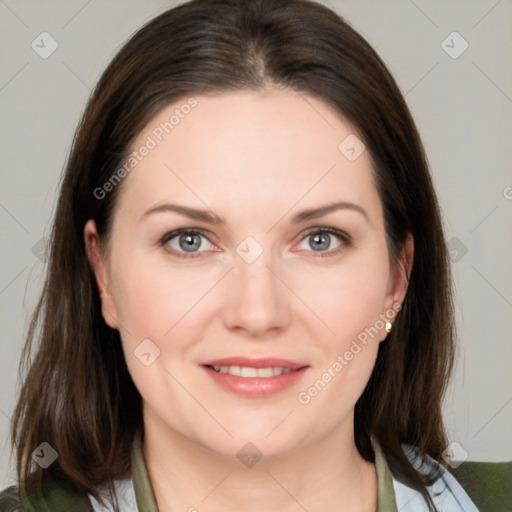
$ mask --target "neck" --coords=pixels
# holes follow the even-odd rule
[[[346,512],[375,512],[377,508],[377,477],[374,465],[362,459],[355,447],[352,428],[348,432],[334,432],[328,437],[308,446],[279,457],[261,459],[250,467],[246,466],[237,458],[224,456],[206,448],[162,424],[145,411],[144,415],[145,431],[143,450],[146,465],[159,512],[190,511],[207,511],[243,510],[247,512],[273,511],[288,512],[304,509],[310,512],[318,510],[329,511],[342,509]]]

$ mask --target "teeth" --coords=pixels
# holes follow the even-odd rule
[[[256,370],[257,377],[264,377],[264,378],[273,376],[273,368],[271,367],[267,368],[253,369]]]
[[[240,370],[240,376],[243,377],[257,377],[258,375],[258,369],[249,367],[241,367]]]
[[[221,373],[228,373],[235,376],[239,376],[247,378],[252,377],[266,378],[283,374],[291,373],[289,372],[293,371],[289,368],[274,367],[260,368],[247,367],[233,366],[213,366],[214,370]]]

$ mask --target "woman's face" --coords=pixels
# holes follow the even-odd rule
[[[144,422],[179,434],[218,453],[233,456],[249,441],[265,456],[282,454],[335,436],[342,440],[353,435],[353,409],[371,374],[381,340],[385,339],[385,320],[392,320],[406,290],[400,273],[393,272],[389,263],[381,203],[372,177],[370,156],[351,128],[332,109],[316,99],[290,91],[242,92],[187,98],[162,110],[146,127],[132,146],[135,158],[106,190],[120,186],[108,252],[102,256],[97,252],[94,222],[86,226],[86,238],[101,293],[105,321],[120,331],[128,368],[144,402]]]

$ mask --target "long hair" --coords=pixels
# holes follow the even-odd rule
[[[391,334],[380,346],[374,371],[355,409],[355,443],[365,460],[375,460],[369,437],[377,438],[395,477],[417,489],[434,509],[425,487],[431,480],[418,474],[405,455],[401,443],[409,443],[439,461],[446,444],[441,405],[453,361],[454,334],[449,266],[438,206],[421,140],[401,92],[384,63],[368,43],[346,21],[327,8],[307,0],[193,0],[169,10],[147,23],[128,40],[105,70],[89,100],[78,127],[64,173],[51,236],[51,249],[44,288],[30,326],[19,371],[27,370],[12,421],[11,437],[16,450],[18,475],[21,486],[39,486],[47,474],[80,492],[90,493],[99,500],[98,487],[130,475],[130,455],[133,438],[142,427],[142,400],[127,370],[118,331],[107,326],[102,317],[99,296],[85,250],[84,227],[88,219],[95,219],[101,242],[108,242],[119,186],[100,199],[95,191],[111,178],[130,152],[130,145],[150,119],[166,105],[195,94],[282,87],[323,100],[356,128],[371,156],[373,173],[382,204],[389,254],[394,265],[408,233],[414,236],[415,254],[406,297]],[[48,442],[59,454],[58,458],[45,472],[31,464],[31,452],[42,442]]]

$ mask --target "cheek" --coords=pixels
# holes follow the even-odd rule
[[[119,320],[125,358],[132,377],[145,401],[152,404],[161,404],[172,398],[177,401],[180,391],[179,386],[174,386],[173,381],[166,369],[183,382],[183,378],[179,374],[188,349],[198,337],[199,327],[196,310],[200,311],[201,299],[211,287],[206,276],[185,272],[162,262],[153,257],[150,262],[144,254],[139,254],[135,251],[126,251],[131,256],[117,259],[113,280],[113,293]],[[146,366],[140,355],[148,352],[154,361]]]
[[[387,290],[388,278],[387,253],[383,250],[370,251],[366,254],[358,254],[358,258],[348,259],[335,270],[323,268],[301,279],[301,293],[305,296],[306,291],[314,289],[315,293],[309,293],[308,307],[317,313],[325,327],[316,320],[304,322],[314,333],[313,322],[316,327],[315,343],[317,351],[312,373],[298,397],[300,403],[304,405],[311,403],[313,408],[308,410],[324,411],[334,419],[342,417],[344,413],[352,408],[364,389],[371,375],[382,336],[383,321],[379,316],[386,312],[383,308]]]
[[[368,328],[375,326],[381,314],[385,312],[383,308],[387,292],[388,280],[388,268],[386,262],[386,255],[382,258],[378,257],[379,251],[365,257],[348,258],[344,265],[334,268],[321,268],[305,275],[301,278],[298,293],[301,297],[308,297],[307,304],[310,309],[315,312],[324,325],[320,332],[327,334],[321,338],[334,348],[339,350],[356,338]]]
[[[114,277],[114,291],[116,306],[120,322],[130,337],[140,337],[158,340],[164,339],[173,329],[201,299],[208,290],[208,278],[202,274],[200,280],[197,273],[185,272],[161,263],[154,258],[150,260],[134,253],[129,259],[120,259]]]

